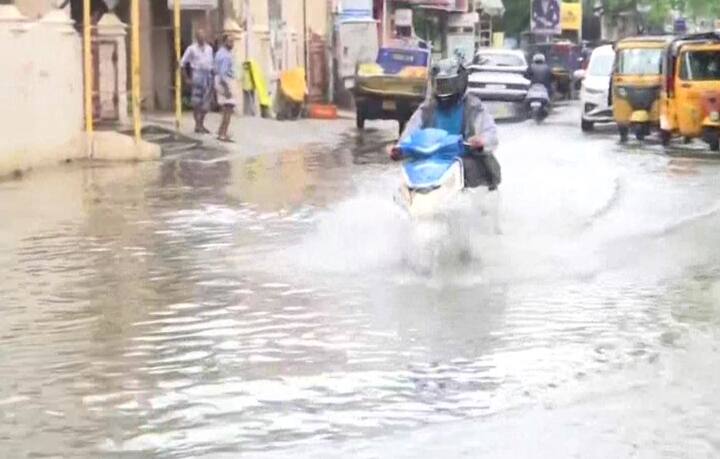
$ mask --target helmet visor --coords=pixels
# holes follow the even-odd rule
[[[462,77],[455,75],[456,76],[444,77],[436,77],[433,81],[433,89],[435,97],[450,97],[464,92],[464,86],[462,82]]]

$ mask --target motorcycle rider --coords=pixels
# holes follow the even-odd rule
[[[412,116],[400,138],[400,142],[420,129],[431,128],[442,129],[453,135],[462,135],[466,142],[470,147],[470,153],[462,158],[465,176],[465,186],[472,188],[485,185],[491,190],[495,190],[501,181],[501,168],[493,153],[498,145],[497,129],[494,119],[486,109],[478,96],[467,91],[468,83],[468,73],[464,66],[454,59],[445,59],[434,65],[431,72],[432,84],[432,96],[423,103]],[[391,149],[390,155],[393,160],[402,160],[402,152],[397,145]]]
[[[553,79],[552,70],[546,61],[546,57],[542,53],[537,53],[532,57],[532,62],[527,71],[526,78],[533,84],[539,83],[546,87],[549,97],[552,97],[553,91]]]

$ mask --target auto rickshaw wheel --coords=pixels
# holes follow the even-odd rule
[[[582,119],[581,122],[581,130],[584,132],[590,132],[594,130],[594,124],[593,122]]]
[[[635,136],[638,141],[642,141],[648,136],[650,132],[650,127],[646,124],[640,124],[634,127],[635,135]]]
[[[628,139],[629,132],[629,128],[626,126],[620,126],[618,127],[620,138],[620,142],[622,143],[626,143]]]
[[[716,134],[709,140],[708,144],[709,143],[710,150],[716,152],[720,151],[720,135]]]
[[[363,130],[365,126],[365,118],[362,112],[358,111],[357,110],[356,117],[356,126],[358,130]]]
[[[671,131],[663,130],[661,130],[660,133],[661,144],[665,147],[667,147],[671,144],[672,135]]]

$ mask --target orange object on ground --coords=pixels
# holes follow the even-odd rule
[[[335,105],[323,104],[310,104],[308,107],[308,114],[309,118],[318,119],[337,119],[338,115],[337,107]]]
[[[280,87],[283,94],[295,103],[303,103],[307,92],[307,87],[305,79],[305,70],[302,68],[295,68],[281,72],[280,77]]]

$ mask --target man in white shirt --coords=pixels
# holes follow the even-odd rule
[[[196,32],[196,42],[187,48],[180,63],[187,84],[191,85],[192,89],[191,102],[194,110],[195,128],[195,132],[206,134],[211,132],[205,128],[204,123],[205,117],[210,108],[213,86],[213,68],[214,64],[213,49],[207,42],[204,30],[198,29]]]

